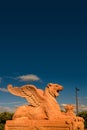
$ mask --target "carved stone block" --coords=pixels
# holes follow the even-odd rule
[[[34,120],[30,121],[32,120],[28,120],[24,121],[26,120],[23,121],[9,120],[6,122],[5,129],[6,130],[72,130],[72,126],[73,128],[72,123],[66,123],[66,122],[61,120],[57,121],[42,120],[36,121],[38,120]]]

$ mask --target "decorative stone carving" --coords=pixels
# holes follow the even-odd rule
[[[70,104],[66,105],[65,108],[66,112],[64,114],[68,117],[70,117],[73,121],[73,125],[75,129],[76,127],[76,130],[84,130],[84,119],[81,117],[75,115],[74,110],[74,106]]]
[[[28,101],[30,105],[27,105],[19,107],[18,108],[15,113],[13,117],[13,119],[21,118],[25,119],[23,118],[34,119],[50,119],[48,120],[54,119],[58,119],[58,118],[61,113],[60,107],[57,102],[56,99],[57,96],[59,96],[59,91],[60,91],[64,88],[61,85],[49,83],[46,87],[44,91],[40,89],[38,89],[33,85],[25,85],[21,87],[12,87],[12,85],[8,85],[8,91],[13,94],[17,96],[23,97],[24,98]]]
[[[23,120],[25,121],[21,120],[22,121],[18,120],[20,121],[13,120],[11,121],[7,121],[5,126],[5,130],[74,130],[72,129],[73,127],[72,123],[67,124],[67,122],[66,124],[64,120],[58,120],[56,121],[52,120],[54,121],[44,120],[38,120],[40,121],[34,120],[25,120],[27,121]]]
[[[71,105],[67,105],[65,108],[66,112],[61,112],[60,106],[59,105],[57,101],[56,102],[56,97],[59,96],[59,91],[63,90],[63,88],[61,85],[57,84],[50,83],[46,86],[45,90],[42,90],[35,87],[37,86],[31,85],[25,85],[21,87],[13,87],[12,85],[8,85],[8,91],[13,94],[17,96],[19,96],[26,99],[29,103],[29,105],[26,105],[18,107],[14,114],[13,119],[12,121],[7,121],[5,126],[5,130],[42,130],[78,130],[84,130],[84,122],[83,118],[79,117],[77,117],[73,111],[73,106]]]

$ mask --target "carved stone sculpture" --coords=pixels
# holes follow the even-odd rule
[[[71,105],[66,105],[65,108],[65,112],[61,112],[60,106],[59,105],[57,101],[56,102],[56,97],[59,96],[59,93],[62,89],[63,91],[63,86],[62,86],[58,84],[48,83],[45,89],[46,90],[39,89],[37,88],[33,85],[25,85],[21,87],[13,87],[12,85],[8,85],[8,91],[13,94],[17,96],[19,96],[26,99],[28,101],[29,105],[26,105],[18,107],[13,116],[13,120],[11,121],[7,121],[5,126],[5,130],[25,130],[84,130],[84,122],[83,118],[76,116],[74,112],[73,111],[74,107]]]
[[[33,85],[27,85],[20,87],[12,87],[12,85],[8,85],[8,91],[13,94],[17,96],[19,96],[25,98],[29,103],[29,105],[27,105],[19,107],[18,108],[15,113],[13,117],[13,119],[21,118],[21,119],[25,118],[32,119],[47,119],[49,120],[54,119],[58,119],[58,118],[61,113],[61,111],[59,105],[56,100],[55,98],[58,96],[59,96],[59,91],[60,91],[64,88],[61,85],[57,84],[55,84],[49,83],[46,87],[44,91],[40,89],[38,89]]]
[[[74,109],[75,107],[71,104],[69,104],[65,106],[65,113],[64,114],[72,119],[73,121],[74,128],[76,128],[76,130],[81,129],[79,130],[84,130],[84,119],[82,117],[76,116],[75,112],[74,114]]]

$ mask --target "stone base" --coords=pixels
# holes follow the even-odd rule
[[[17,120],[8,120],[7,122],[6,120],[5,130],[72,130],[72,126],[73,128],[72,123],[68,123],[64,121],[61,120],[57,121],[42,120],[25,120],[23,121],[19,120],[21,121]]]

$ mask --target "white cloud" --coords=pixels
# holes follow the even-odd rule
[[[79,105],[78,108],[79,112],[83,111],[87,111],[87,105]]]
[[[0,88],[0,91],[4,92],[8,92],[9,91],[5,88]]]
[[[21,106],[26,105],[30,105],[26,102],[23,102],[18,101],[14,102],[0,102],[0,112],[15,112],[18,107]]]
[[[40,79],[37,75],[31,74],[27,74],[29,75],[24,75],[16,77],[16,79],[20,80],[21,81],[40,81]]]
[[[15,110],[14,106],[13,108],[11,107],[0,106],[0,112],[14,112]]]
[[[1,105],[9,105],[18,104],[22,104],[24,103],[20,101],[17,101],[13,102],[0,102]]]

